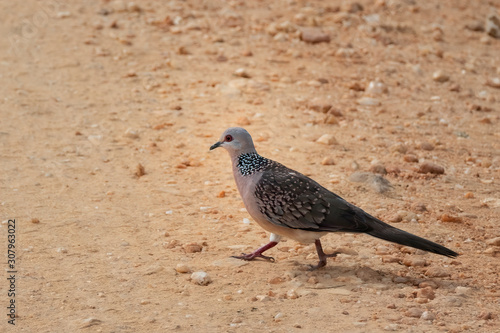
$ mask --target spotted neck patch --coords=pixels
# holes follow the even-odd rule
[[[263,170],[273,162],[268,159],[263,157],[256,153],[247,153],[241,154],[238,158],[238,162],[237,167],[242,176],[247,176],[252,174]]]

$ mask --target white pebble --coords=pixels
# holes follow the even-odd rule
[[[426,320],[431,320],[431,321],[435,319],[435,315],[431,312],[427,311],[424,311],[421,316],[420,318]]]
[[[368,95],[375,96],[383,94],[388,92],[388,90],[385,84],[379,81],[371,81],[368,86],[368,87],[365,92]]]
[[[174,212],[171,210],[169,210],[165,212],[166,215],[170,215]]]
[[[211,283],[212,281],[210,277],[207,272],[202,271],[198,271],[193,273],[192,273],[190,278],[193,283],[200,285],[207,285]]]
[[[246,224],[250,224],[250,220],[247,218],[243,218],[243,223]]]

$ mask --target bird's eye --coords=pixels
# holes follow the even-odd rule
[[[233,139],[234,138],[230,135],[226,135],[225,137],[225,141],[227,142],[231,142]]]

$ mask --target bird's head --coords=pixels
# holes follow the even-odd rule
[[[243,128],[235,127],[226,129],[218,141],[210,147],[210,150],[220,147],[222,147],[228,151],[231,156],[237,156],[243,153],[255,152],[255,150],[252,138],[248,132]]]

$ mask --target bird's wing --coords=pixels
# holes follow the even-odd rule
[[[291,170],[280,164],[276,163],[274,166],[263,172],[262,176],[256,185],[255,195],[260,212],[266,216],[269,221],[279,226],[310,231],[349,232],[369,232],[372,228],[367,221],[368,214],[336,195],[301,173]]]

